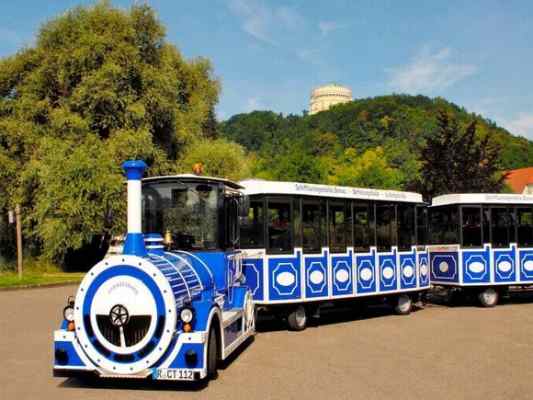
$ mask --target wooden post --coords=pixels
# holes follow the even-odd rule
[[[15,209],[16,219],[16,225],[17,247],[17,266],[18,276],[21,280],[23,272],[22,251],[22,235],[21,216],[21,212],[20,205],[17,204]]]

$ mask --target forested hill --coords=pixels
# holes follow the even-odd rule
[[[256,155],[255,175],[273,179],[296,179],[316,182],[377,185],[398,188],[408,187],[419,171],[417,160],[419,149],[427,135],[432,135],[437,127],[437,115],[441,110],[453,115],[462,129],[475,118],[477,122],[477,134],[480,138],[489,134],[494,142],[501,146],[500,169],[510,169],[533,165],[533,142],[521,137],[514,136],[493,122],[443,99],[423,96],[389,95],[357,100],[337,106],[315,115],[285,116],[268,111],[257,111],[233,116],[228,120],[220,123],[219,130],[223,136],[239,143]],[[362,174],[359,178],[349,179],[350,175]],[[378,175],[378,181],[372,181],[371,175]]]

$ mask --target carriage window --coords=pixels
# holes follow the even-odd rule
[[[400,204],[397,206],[398,220],[398,246],[400,250],[409,250],[412,246],[416,244],[415,233],[415,206],[408,204]]]
[[[225,207],[225,242],[226,248],[238,248],[240,245],[239,231],[238,218],[238,208],[239,200],[235,197],[229,196],[224,199]]]
[[[483,230],[482,243],[491,243],[492,241],[491,223],[492,215],[491,209],[486,206],[485,205],[482,209],[482,224]]]
[[[451,206],[449,207],[445,207],[431,208],[429,212],[429,217],[430,221],[429,225],[430,233],[430,239],[432,244],[455,244],[459,243],[458,228],[458,206]]]
[[[248,215],[247,217],[242,219],[241,224],[241,244],[243,248],[264,248],[264,210],[263,199],[258,200],[251,200]]]
[[[343,202],[328,201],[329,219],[329,235],[330,243],[329,245],[331,252],[341,252],[346,250],[346,220],[345,203]]]
[[[322,229],[324,219],[322,215],[323,201],[315,200],[310,200],[302,199],[302,235],[304,252],[313,253],[320,252],[322,245]]]
[[[533,246],[533,210],[529,208],[517,208],[518,242],[518,246],[523,247],[529,247]]]
[[[511,242],[514,242],[514,227],[512,215],[509,209],[505,208],[491,208],[491,232],[492,238],[491,242],[493,247],[508,247]]]
[[[354,230],[354,251],[369,251],[370,246],[374,245],[374,227],[373,204],[369,203],[354,203],[353,208]]]
[[[268,199],[268,242],[269,250],[273,252],[285,252],[292,251],[291,228],[291,214],[290,216],[291,207],[290,200],[276,199]]]
[[[463,240],[462,247],[480,247],[482,244],[482,236],[481,213],[481,207],[462,207],[462,232]]]
[[[376,220],[377,242],[377,246],[379,250],[390,250],[391,247],[397,245],[397,226],[395,205],[391,204],[376,204]]]
[[[417,245],[424,245],[428,243],[428,225],[427,227],[428,219],[428,209],[424,206],[417,206],[416,210],[417,228]]]
[[[293,198],[293,210],[294,232],[294,247],[302,247],[302,229],[301,206],[301,198]]]
[[[218,219],[219,209],[218,205],[219,191],[216,185],[200,183],[186,183],[178,181],[166,182],[144,183],[143,188],[143,232],[159,233],[165,238],[170,249],[191,250],[209,250],[218,248]]]
[[[346,246],[353,246],[353,212],[351,203],[348,199],[345,203],[346,215],[346,221],[345,225],[346,233]]]

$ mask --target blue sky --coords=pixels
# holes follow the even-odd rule
[[[356,98],[394,93],[405,93],[444,97],[472,111],[480,113],[509,129],[513,133],[533,138],[533,3],[529,1],[376,1],[330,0],[325,1],[205,0],[186,1],[154,0],[150,2],[167,28],[168,40],[176,44],[186,57],[204,56],[212,61],[215,74],[222,82],[222,92],[217,111],[219,118],[225,119],[234,114],[259,109],[266,109],[284,113],[299,113],[308,108],[309,95],[312,88],[323,83],[336,82],[351,87]],[[31,45],[33,37],[42,23],[70,7],[91,2],[59,0],[48,2],[33,0],[19,0],[2,4],[0,18],[0,56],[10,55],[23,45]],[[133,2],[120,0],[112,3],[125,8]]]

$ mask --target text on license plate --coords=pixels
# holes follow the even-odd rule
[[[152,378],[158,380],[194,380],[194,371],[189,369],[165,368],[153,368],[152,371]]]

